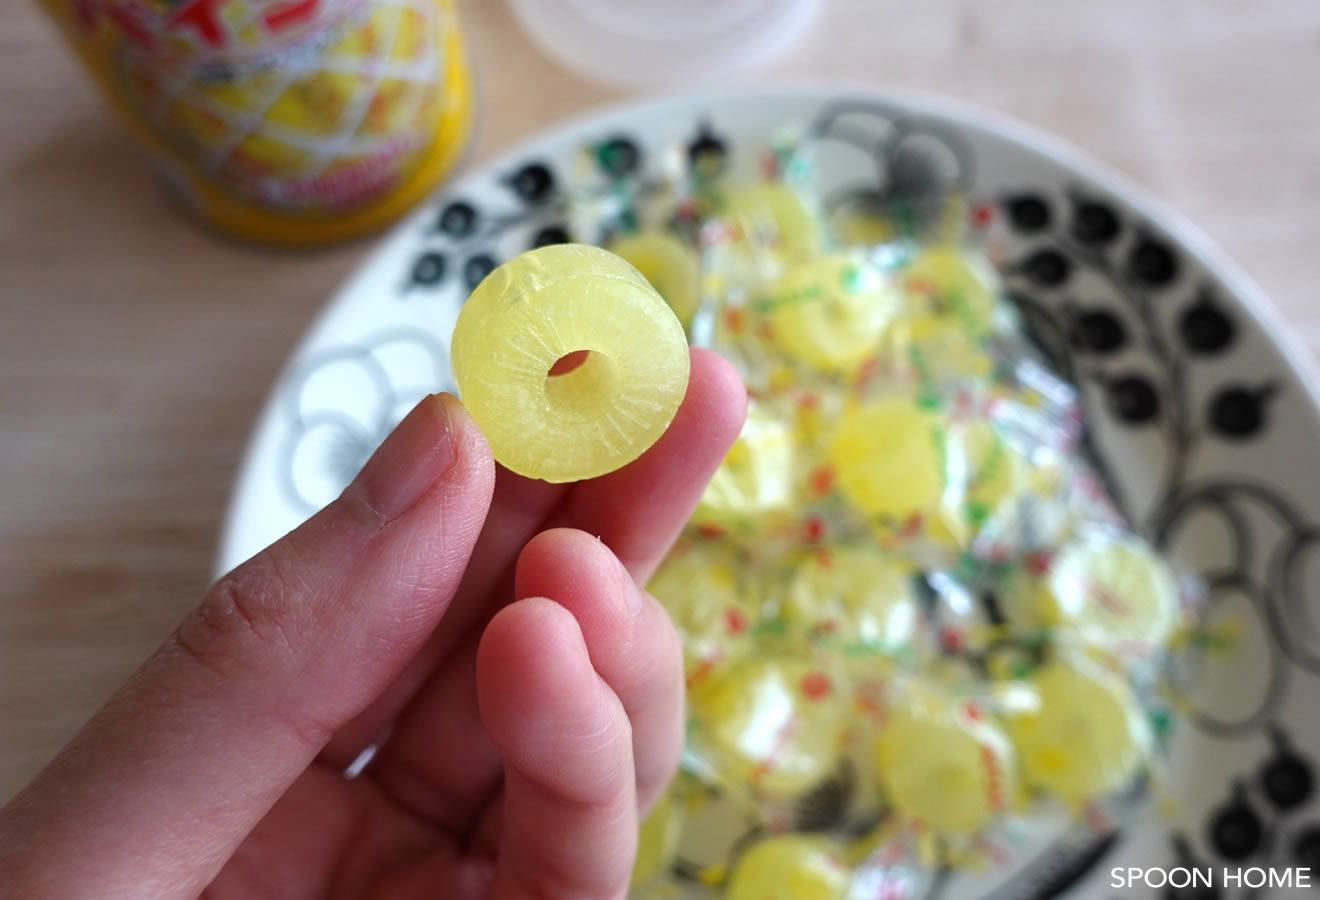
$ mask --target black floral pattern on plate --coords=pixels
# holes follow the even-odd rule
[[[407,411],[425,395],[449,385],[449,358],[440,342],[429,332],[411,328],[390,328],[365,336],[359,343],[328,348],[308,355],[293,368],[281,386],[279,406],[287,431],[279,459],[279,480],[286,502],[301,514],[312,514],[355,476],[366,460]],[[390,362],[401,355],[422,360],[429,373],[423,384],[401,379]],[[309,465],[329,490],[314,493],[298,475]],[[320,448],[321,458],[309,464],[302,461],[301,450]],[[351,405],[346,402],[344,386],[351,386],[357,402]]]
[[[1261,894],[1261,889],[1230,882],[1219,874],[1226,868],[1234,872],[1250,868],[1278,872],[1289,870],[1309,872],[1312,879],[1320,879],[1320,822],[1311,817],[1299,822],[1306,804],[1315,797],[1316,769],[1312,759],[1298,750],[1286,730],[1277,724],[1265,728],[1270,747],[1269,754],[1253,771],[1245,772],[1226,786],[1223,797],[1212,809],[1199,835],[1176,832],[1169,835],[1176,865],[1213,873],[1212,884],[1186,888],[1168,887],[1163,893],[1172,900],[1244,900]]]

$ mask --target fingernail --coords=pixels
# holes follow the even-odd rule
[[[628,592],[628,610],[633,617],[638,617],[641,613],[643,609],[644,601],[643,589],[633,582]]]
[[[429,490],[456,462],[457,456],[449,405],[458,401],[446,395],[436,394],[425,397],[400,423],[370,458],[350,488],[384,523],[398,518],[420,500]]]
[[[627,610],[632,617],[636,617],[641,614],[644,604],[644,588],[638,585],[626,568],[616,559],[616,563],[619,579]]]

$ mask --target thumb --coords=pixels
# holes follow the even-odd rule
[[[244,837],[315,757],[330,735],[384,689],[428,636],[449,605],[485,518],[494,480],[493,462],[480,432],[454,398],[432,395],[407,416],[341,497],[287,536],[222,579],[163,646],[100,711],[49,768],[0,815],[0,881],[24,897],[197,897]]]

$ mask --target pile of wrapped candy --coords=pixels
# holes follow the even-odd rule
[[[1190,626],[1192,590],[1117,514],[1079,448],[1082,425],[1074,391],[1039,363],[991,267],[970,238],[963,198],[947,197],[941,220],[918,230],[899,204],[828,217],[818,206],[800,150],[782,143],[771,148],[763,181],[727,184],[716,166],[693,170],[598,232],[607,247],[632,262],[663,294],[697,343],[715,348],[740,366],[752,398],[746,425],[649,589],[667,607],[684,642],[689,718],[684,770],[644,826],[634,888],[638,896],[720,895],[735,899],[874,897],[877,878],[906,887],[889,895],[912,895],[937,866],[987,867],[1011,855],[1014,824],[1050,810],[1105,821],[1111,799],[1133,792],[1150,775],[1167,722],[1159,684],[1169,651]]]

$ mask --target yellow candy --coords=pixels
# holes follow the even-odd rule
[[[842,415],[827,453],[844,496],[866,516],[901,522],[916,514],[926,514],[937,506],[943,493],[944,439],[942,418],[920,408],[911,397],[898,395],[851,408]]]
[[[757,302],[757,309],[767,316],[776,346],[795,361],[823,372],[845,372],[853,369],[880,350],[881,339],[898,309],[898,298],[887,275],[864,259],[854,255],[837,254],[817,258],[793,267],[776,284],[769,296]]]
[[[732,187],[725,197],[724,217],[740,232],[735,244],[751,252],[769,253],[786,260],[806,259],[819,251],[823,241],[820,223],[798,193],[788,186],[775,182]]]
[[[662,296],[685,326],[690,322],[698,304],[699,266],[694,252],[679,239],[670,233],[658,230],[645,230],[634,234],[624,235],[611,241],[607,248],[633,265]]]
[[[648,591],[667,608],[682,641],[688,685],[694,685],[709,675],[718,666],[745,651],[748,630],[759,619],[759,610],[740,581],[741,561],[726,545],[705,543],[692,545],[669,556],[648,585]]]
[[[915,378],[924,383],[971,378],[985,378],[993,372],[994,362],[978,335],[970,332],[957,320],[928,310],[896,316],[885,342],[885,348],[897,364],[911,366]]]
[[[725,299],[725,312],[731,312],[728,300],[762,294],[781,276],[787,267],[815,256],[820,252],[822,237],[820,224],[798,193],[782,184],[768,182],[730,187],[725,195],[722,208],[716,219],[726,227],[722,236],[708,247],[705,270],[715,274],[726,289],[715,295]],[[734,327],[732,337],[740,330]]]
[[[659,878],[672,863],[677,853],[683,822],[683,806],[670,790],[659,798],[642,824],[639,832],[638,845],[630,886],[630,890],[635,892]]]
[[[693,518],[697,524],[740,528],[788,511],[793,501],[794,440],[790,424],[764,405],[754,401],[749,404],[743,429],[712,478],[703,494]]]
[[[1018,752],[1026,781],[1075,805],[1123,787],[1134,775],[1146,755],[1145,729],[1134,697],[1123,679],[1083,659],[1049,662],[1024,683],[1019,702],[1011,703],[1005,726]]]
[[[802,835],[782,835],[766,839],[751,847],[738,861],[724,895],[726,900],[842,900],[847,894],[850,882],[848,870],[832,844],[824,838]]]
[[[964,548],[986,519],[1007,503],[1022,495],[1029,475],[1027,461],[999,435],[987,421],[976,420],[951,428],[945,446],[947,488],[942,498],[939,514],[928,522],[928,532],[934,540]]]
[[[518,474],[553,482],[569,482],[606,474],[632,461],[657,441],[672,420],[686,392],[690,358],[682,326],[664,301],[635,269],[615,255],[598,248],[570,244],[547,246],[525,253],[497,268],[477,287],[462,308],[454,330],[451,349],[453,374],[465,407],[484,432],[496,460]],[[590,351],[582,365],[564,374],[549,375],[558,360],[580,351]]]
[[[701,729],[703,750],[711,754],[714,767],[728,782],[778,797],[794,796],[821,782],[836,769],[850,712],[834,677],[811,661],[761,656],[744,658],[723,669],[690,692],[690,707]]]
[[[988,329],[997,299],[995,275],[985,263],[953,246],[935,246],[921,252],[901,273],[901,279],[906,289],[916,295],[928,297],[939,306],[943,313],[959,323],[969,332],[980,335]]]
[[[831,224],[835,235],[839,241],[845,245],[858,246],[872,246],[891,242],[897,234],[893,219],[876,213],[866,208],[852,207],[838,211],[831,216]]]
[[[956,700],[936,688],[924,685],[910,687],[885,717],[884,726],[876,738],[874,756],[881,783],[894,808],[906,818],[917,820],[936,833],[947,835],[971,835],[1005,810],[1016,787],[1016,768],[1011,745],[999,727],[988,720],[976,703]]]
[[[1148,650],[1166,643],[1178,625],[1179,609],[1177,587],[1166,564],[1144,543],[1132,538],[1091,537],[1069,544],[1053,560],[1036,594],[1042,620],[1047,624],[1068,629],[1090,643],[1122,650]]]
[[[824,549],[807,557],[795,569],[785,594],[782,615],[792,625],[826,635],[847,644],[862,644],[882,652],[893,653],[907,648],[917,634],[919,614],[913,591],[911,567],[870,547],[839,546]]]

